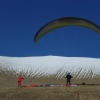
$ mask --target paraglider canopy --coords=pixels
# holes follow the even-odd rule
[[[93,30],[100,34],[100,27],[94,23],[86,19],[75,17],[66,17],[64,18],[60,18],[52,21],[46,24],[42,27],[41,27],[37,33],[36,34],[34,38],[34,43],[35,43],[43,36],[49,32],[55,29],[65,26],[71,26],[69,25],[80,26],[85,27]]]

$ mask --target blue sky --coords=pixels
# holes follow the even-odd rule
[[[35,44],[34,45],[33,39],[36,33],[42,26],[51,21],[58,18],[67,17],[73,17],[73,16],[87,19],[95,23],[100,26],[100,0],[95,0],[97,1],[91,0],[0,0],[0,51],[0,55],[3,56],[23,57],[30,56],[40,56],[53,55],[57,56],[78,57],[87,57],[100,58],[100,34],[97,33],[89,29],[81,27],[75,26],[70,26],[57,29],[49,33],[43,37]]]

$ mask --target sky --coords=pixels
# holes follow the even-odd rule
[[[3,56],[21,57],[36,56],[43,56],[52,55],[56,56],[77,57],[85,57],[100,58],[100,34],[99,34],[94,31],[87,28],[85,28],[77,26],[68,26],[57,29],[50,32],[44,36],[43,36],[35,45],[33,40],[35,35],[40,28],[44,25],[53,20],[64,17],[78,17],[87,19],[95,23],[99,26],[100,26],[100,0],[95,0],[97,1],[91,0],[0,0],[0,55]]]

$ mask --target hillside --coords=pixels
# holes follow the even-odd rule
[[[72,75],[78,79],[83,78],[89,78],[91,79],[96,77],[100,77],[100,59],[94,58],[78,57],[69,57],[53,56],[45,56],[29,57],[12,57],[0,56],[0,66],[2,69],[13,70],[17,73],[21,72],[23,73],[27,73],[27,75],[30,74],[33,76],[39,77],[44,76],[48,76],[55,75],[56,78],[63,78],[66,72],[71,72]]]

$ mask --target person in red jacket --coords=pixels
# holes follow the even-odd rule
[[[18,87],[21,87],[21,83],[24,78],[20,75],[19,77],[18,75]]]

